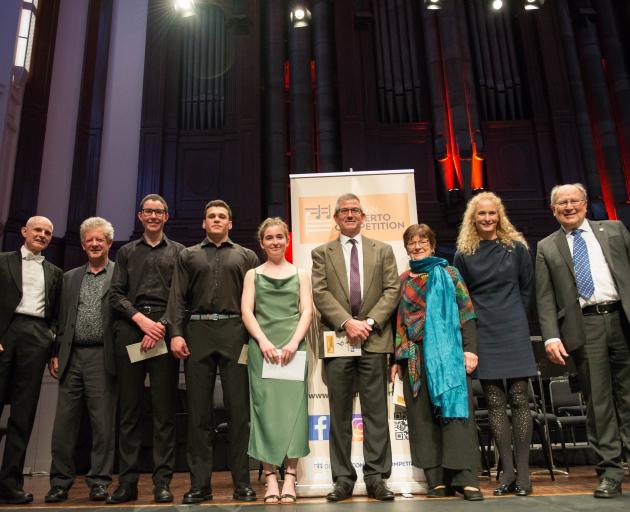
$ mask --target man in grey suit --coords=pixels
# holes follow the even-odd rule
[[[551,209],[562,228],[538,243],[536,263],[537,304],[540,324],[548,358],[554,363],[562,365],[570,354],[576,364],[581,388],[587,403],[587,429],[589,441],[599,458],[597,469],[599,484],[594,492],[596,498],[612,498],[620,495],[623,476],[622,443],[630,453],[630,300],[630,235],[624,225],[617,221],[586,221],[587,193],[581,184],[555,186],[551,193]]]
[[[90,489],[89,498],[93,501],[104,501],[107,497],[107,487],[111,482],[114,454],[114,421],[116,410],[114,382],[115,368],[109,299],[109,289],[115,264],[108,259],[108,253],[113,241],[114,231],[111,223],[101,217],[92,217],[85,220],[80,227],[81,244],[88,258],[88,263],[64,273],[60,325],[60,330],[49,365],[50,374],[59,380],[59,394],[52,437],[52,461],[50,473],[51,488],[45,498],[46,503],[56,503],[66,501],[75,476],[74,455],[83,406],[87,406],[91,422],[92,438],[91,467],[85,478]]]
[[[360,235],[365,216],[358,197],[353,194],[344,194],[337,199],[334,218],[341,233],[338,239],[315,248],[312,252],[312,276],[314,303],[321,314],[324,330],[336,331],[347,336],[349,342],[362,348],[360,357],[338,357],[324,359],[324,371],[328,388],[331,424],[330,431],[330,452],[332,476],[335,483],[333,491],[326,496],[329,501],[340,501],[351,497],[357,475],[350,458],[352,439],[352,409],[355,375],[357,379],[364,429],[363,449],[364,453],[363,477],[369,496],[381,500],[390,500],[395,497],[382,481],[390,476],[392,464],[387,412],[387,355],[393,351],[393,338],[389,319],[399,300],[399,278],[392,248],[388,245]]]
[[[7,401],[11,405],[0,477],[0,503],[15,504],[31,503],[33,495],[23,490],[23,471],[27,447],[34,422],[44,369],[49,356],[57,324],[63,272],[59,268],[45,260],[41,253],[49,244],[52,238],[53,226],[50,220],[41,216],[30,217],[21,231],[25,244],[17,251],[0,253],[0,412]]]

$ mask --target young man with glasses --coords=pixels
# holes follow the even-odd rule
[[[331,421],[329,446],[334,489],[327,496],[327,501],[339,501],[351,498],[357,475],[350,458],[352,441],[352,413],[355,375],[357,379],[364,429],[363,450],[364,454],[363,477],[369,496],[379,500],[392,500],[395,496],[383,481],[390,476],[392,463],[387,413],[387,355],[393,352],[393,337],[389,319],[399,300],[399,279],[393,250],[388,244],[361,236],[361,229],[365,216],[358,197],[353,194],[344,194],[337,199],[334,219],[340,231],[340,238],[312,250],[312,277],[314,302],[322,317],[323,331],[336,331],[347,336],[349,342],[362,348],[360,357],[339,357],[324,359],[324,371],[328,389]],[[324,355],[323,342],[320,338],[320,355]]]
[[[139,475],[139,460],[142,443],[146,433],[141,430],[145,376],[149,373],[153,420],[153,477],[155,502],[162,503],[174,501],[169,487],[175,463],[175,420],[179,362],[169,353],[132,363],[127,350],[127,345],[141,342],[141,350],[146,351],[152,348],[167,335],[165,315],[172,275],[177,256],[184,246],[167,238],[163,228],[168,219],[168,207],[164,198],[157,194],[149,194],[141,200],[138,217],[145,231],[140,238],[121,247],[118,252],[110,290],[111,306],[119,318],[115,325],[115,350],[118,381],[120,414],[119,435],[119,487],[107,498],[107,503],[122,503],[137,499],[137,487]]]

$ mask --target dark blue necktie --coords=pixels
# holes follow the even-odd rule
[[[594,285],[590,267],[589,255],[586,243],[581,234],[583,230],[579,229],[574,229],[571,234],[574,238],[573,245],[573,260],[576,278],[577,289],[580,296],[588,300],[594,294]]]

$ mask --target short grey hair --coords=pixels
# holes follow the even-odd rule
[[[335,213],[338,213],[341,207],[341,203],[346,201],[355,200],[359,203],[359,207],[362,209],[360,200],[358,196],[352,193],[347,193],[338,197],[336,202],[335,209]]]
[[[560,188],[567,186],[571,186],[577,188],[582,194],[584,200],[587,201],[588,197],[587,191],[583,184],[579,183],[572,183],[570,184],[563,184],[554,186],[551,191],[550,196],[550,204],[554,206],[556,196]]]
[[[96,229],[102,228],[107,241],[113,241],[114,235],[114,229],[111,223],[105,219],[100,217],[91,217],[86,219],[80,224],[80,233],[79,231],[81,242],[85,242],[85,236],[86,232],[91,230]]]

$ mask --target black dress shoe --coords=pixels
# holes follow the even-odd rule
[[[243,501],[247,502],[256,501],[256,494],[254,490],[249,486],[242,487],[237,487],[233,494],[233,500]]]
[[[10,490],[5,490],[0,493],[0,504],[22,504],[31,503],[33,500],[33,495],[20,489],[14,489]]]
[[[394,494],[385,484],[382,480],[367,488],[367,493],[369,497],[382,501],[388,501],[394,499]]]
[[[154,499],[156,503],[168,503],[173,502],[173,495],[170,490],[168,485],[163,484],[155,487],[154,492]]]
[[[108,495],[106,486],[101,484],[96,484],[92,486],[89,495],[89,501],[104,501],[107,499]]]
[[[616,497],[621,496],[622,492],[621,483],[610,478],[604,477],[600,481],[598,486],[594,492],[594,498],[612,498]]]
[[[484,497],[482,493],[479,489],[463,489],[463,491],[464,499],[468,501],[480,501],[484,500]]]
[[[68,498],[68,492],[65,488],[58,486],[53,486],[48,492],[43,500],[47,503],[58,503],[66,501]]]
[[[111,504],[123,503],[126,502],[136,500],[138,495],[137,486],[131,485],[120,484],[116,490],[110,495],[106,499],[106,503]]]
[[[515,480],[508,484],[502,484],[498,486],[498,487],[494,489],[493,494],[495,496],[503,496],[508,494],[512,494],[515,492],[516,486],[516,482]]]
[[[525,486],[521,486],[520,484],[516,484],[515,486],[514,493],[516,496],[520,496],[522,497],[530,495],[532,493],[532,489],[531,485],[527,487]]]
[[[428,490],[426,497],[429,498],[440,498],[451,497],[455,495],[455,491],[449,487],[443,486],[439,487],[437,486]]]
[[[351,498],[353,489],[351,486],[343,483],[336,483],[332,492],[329,493],[326,497],[327,501],[336,502],[345,500]]]
[[[211,500],[213,499],[212,491],[210,488],[204,489],[192,488],[184,494],[182,501],[183,504],[193,504]]]

